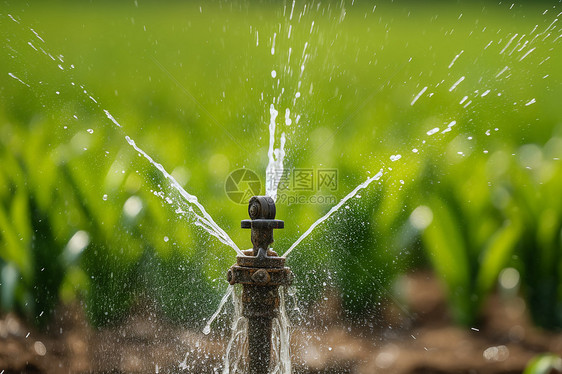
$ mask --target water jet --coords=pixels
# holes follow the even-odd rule
[[[251,240],[254,248],[244,251],[242,256],[237,256],[237,262],[228,271],[228,281],[231,285],[242,284],[242,315],[248,319],[248,374],[269,374],[272,350],[272,323],[279,313],[279,286],[287,286],[291,284],[294,275],[285,265],[285,257],[280,257],[269,247],[273,242],[273,229],[284,229],[284,221],[275,219],[276,210],[274,200],[268,196],[255,196],[250,199],[248,209],[250,219],[242,220],[241,227],[251,229]]]

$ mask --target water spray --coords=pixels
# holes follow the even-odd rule
[[[272,320],[279,315],[279,286],[287,286],[291,284],[294,275],[285,265],[285,259],[268,247],[273,243],[273,229],[284,229],[284,221],[275,219],[276,210],[274,200],[268,196],[255,196],[250,199],[248,209],[250,220],[242,220],[241,227],[251,229],[251,238],[253,249],[245,250],[243,256],[237,256],[237,262],[228,270],[228,280],[231,285],[242,284],[243,288],[242,297],[242,315],[248,319],[248,354],[249,374],[269,374],[272,350]]]

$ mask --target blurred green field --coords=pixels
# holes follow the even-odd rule
[[[540,326],[562,328],[562,106],[562,39],[557,18],[561,8],[548,4],[434,3],[430,6],[416,3],[298,3],[291,18],[291,2],[139,2],[53,2],[5,3],[0,10],[1,47],[0,64],[0,294],[2,311],[14,310],[43,325],[59,301],[82,300],[94,325],[116,324],[138,300],[152,301],[172,320],[200,325],[213,311],[226,287],[225,272],[235,260],[235,252],[195,226],[189,214],[177,214],[179,198],[159,171],[127,144],[126,135],[180,181],[242,249],[250,247],[249,233],[239,228],[239,220],[247,218],[246,205],[232,203],[223,187],[229,173],[241,167],[253,170],[265,181],[271,104],[279,111],[276,137],[287,133],[285,168],[290,179],[297,169],[337,169],[337,190],[289,191],[294,196],[334,196],[339,200],[370,176],[383,169],[382,180],[369,186],[304,241],[287,260],[297,276],[296,286],[300,302],[308,306],[329,286],[339,289],[349,315],[365,313],[390,297],[397,274],[430,265],[447,285],[451,309],[458,323],[473,324],[487,295],[496,289],[498,276],[507,267],[521,275],[520,289]],[[282,254],[310,225],[330,209],[330,204],[277,204],[277,218],[285,220],[285,229],[276,233],[275,249]],[[113,115],[122,127],[115,126],[104,111]],[[284,124],[287,108],[292,125]]]

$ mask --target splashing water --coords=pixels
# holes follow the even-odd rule
[[[156,162],[147,154],[141,149],[137,145],[129,136],[125,136],[128,143],[164,175],[165,178],[169,180],[171,186],[190,204],[195,205],[199,209],[199,213],[195,212],[190,206],[189,212],[196,218],[195,224],[203,229],[223,243],[229,246],[236,251],[239,256],[244,256],[243,252],[238,247],[227,234],[212,218],[198,201],[197,197],[188,193],[164,168],[162,165]],[[178,210],[177,213],[187,213],[181,210]]]
[[[430,136],[440,131],[440,128],[436,127],[426,132],[427,135]]]
[[[278,112],[275,108],[274,104],[271,104],[270,109],[269,140],[269,145],[268,156],[269,162],[266,171],[266,195],[271,197],[275,202],[277,198],[277,192],[279,183],[283,175],[284,169],[283,163],[285,155],[285,133],[283,132],[280,139],[280,148],[274,148],[275,142],[275,138],[276,120]]]
[[[293,32],[293,25],[296,29],[300,25],[308,30],[307,39],[304,43],[300,57],[291,59],[296,46],[292,44],[286,49],[287,57],[284,67],[275,68],[271,69],[271,77],[278,80],[276,88],[281,90],[273,99],[270,108],[268,163],[266,170],[266,195],[272,197],[276,202],[279,183],[280,183],[285,170],[284,165],[286,134],[282,132],[278,142],[280,146],[276,147],[276,122],[280,108],[283,96],[286,92],[284,87],[280,87],[280,78],[281,74],[290,78],[295,78],[297,84],[290,96],[292,103],[292,108],[285,108],[285,118],[280,124],[288,127],[293,124],[298,125],[301,115],[295,108],[297,104],[297,99],[302,100],[301,90],[306,67],[311,58],[310,36],[316,33],[318,28],[313,20],[305,27],[302,18],[312,8],[308,5],[304,4],[297,20],[293,20],[294,15],[299,12],[295,8],[296,2],[292,1],[289,14],[285,13],[290,9],[284,7],[283,15],[288,17],[285,21],[286,32],[281,32],[282,24],[279,25],[279,32],[274,32],[271,39],[271,56],[285,50],[275,45],[281,43],[286,36],[285,41],[292,43],[297,41],[290,40]],[[310,89],[310,94],[313,86],[311,82]],[[298,75],[293,75],[296,70]],[[343,3],[339,6],[343,7]],[[317,10],[320,8],[318,4]]]
[[[173,189],[177,191],[184,200],[189,206],[187,213],[181,208],[182,202],[176,200],[175,205],[180,207],[175,212],[181,214],[187,214],[193,216],[195,220],[194,224],[201,228],[224,244],[235,250],[237,254],[243,256],[243,253],[224,230],[214,221],[203,206],[199,202],[197,197],[188,193],[168,171],[161,164],[157,162],[137,145],[135,141],[127,135],[125,135],[125,141],[132,147],[163,175]],[[60,55],[57,60],[48,50],[46,46],[38,49],[31,45],[36,52],[40,52],[51,59],[56,64],[65,62]],[[122,131],[122,126],[108,110],[102,109],[107,118]],[[80,84],[81,92],[99,107],[99,102]],[[31,87],[12,73],[8,73],[10,77],[17,80],[28,87]],[[33,33],[41,42],[45,44],[45,40],[34,30],[30,28]],[[174,199],[168,197],[165,199],[168,203]],[[93,129],[88,129],[89,134],[93,133]],[[10,14],[11,19],[19,24]],[[63,66],[57,65],[62,70],[64,70]],[[70,85],[77,86],[73,81]],[[195,206],[198,212],[194,210],[192,206]],[[70,65],[72,69],[75,65]]]
[[[449,92],[451,92],[456,89],[459,84],[463,81],[465,80],[465,76],[460,77],[451,87],[450,86]]]
[[[412,105],[413,106],[421,96],[425,93],[428,88],[428,86],[426,86],[415,96],[410,105]]]
[[[233,292],[233,297],[234,313],[232,319],[231,332],[231,336],[227,346],[224,358],[224,366],[222,374],[233,374],[246,372],[248,364],[245,353],[248,352],[248,320],[242,314],[242,307],[241,292]]]
[[[464,52],[464,50],[461,50],[453,59],[449,65],[448,64],[448,69],[449,69],[454,65],[456,61]]]
[[[12,73],[11,72],[7,74],[9,75],[9,76],[14,79],[18,81],[24,85],[28,87],[30,87],[29,84],[28,84],[24,82],[19,78]]]
[[[359,185],[347,195],[341,199],[339,203],[334,206],[322,217],[312,224],[306,232],[301,235],[298,239],[283,255],[284,258],[288,257],[293,250],[319,225],[326,220],[333,214],[343,206],[346,202],[357,194],[361,190],[369,186],[373,182],[378,180],[383,176],[382,168],[377,174],[369,178]]]
[[[234,313],[231,328],[231,336],[227,346],[224,358],[222,374],[243,374],[247,373],[248,367],[247,355],[248,351],[248,319],[242,315],[242,308],[241,287],[237,285],[237,289],[232,292],[233,297]],[[282,286],[278,288],[279,296],[279,303],[278,316],[272,320],[272,354],[271,359],[270,374],[292,374],[290,343],[291,325],[286,310],[285,294],[286,290]]]
[[[233,291],[234,287],[233,285],[229,285],[226,292],[223,296],[219,305],[219,306],[215,312],[211,317],[204,328],[203,331],[204,334],[207,335],[210,333],[211,329],[211,325],[218,316],[222,310],[229,298]]]
[[[279,316],[273,320],[272,333],[272,349],[273,353],[272,362],[272,374],[289,374],[292,372],[290,344],[291,328],[291,324],[286,312],[285,293],[285,289],[281,286],[279,289]]]

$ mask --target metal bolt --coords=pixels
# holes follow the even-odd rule
[[[256,218],[258,217],[260,213],[260,209],[258,204],[252,204],[250,205],[249,206],[249,216],[252,218]]]
[[[252,280],[256,283],[262,285],[268,284],[271,279],[271,278],[267,270],[263,269],[259,269],[259,270],[255,272],[252,276]]]
[[[232,285],[236,283],[232,269],[229,269],[227,275],[227,281]]]

